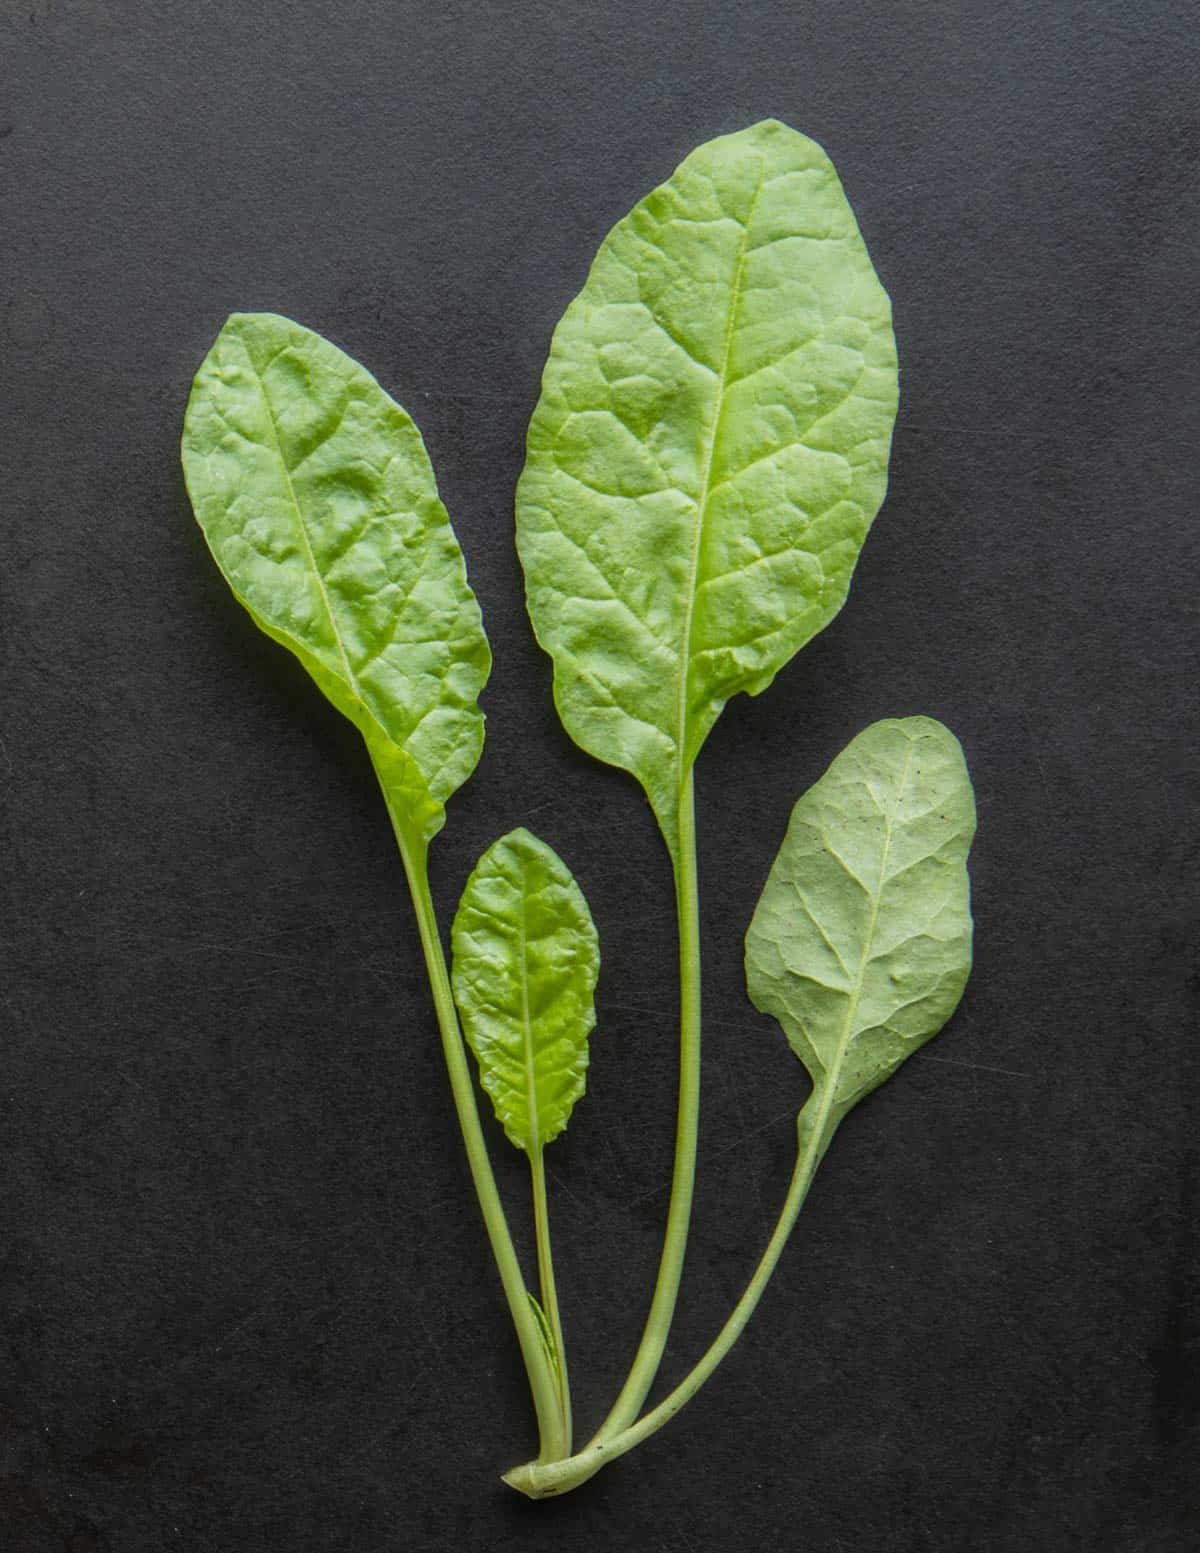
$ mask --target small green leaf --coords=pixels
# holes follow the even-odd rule
[[[809,1133],[819,1156],[842,1117],[943,1026],[958,1004],[970,970],[972,930],[966,860],[975,827],[974,797],[961,749],[950,731],[934,720],[918,717],[876,722],[855,738],[797,804],[747,933],[745,962],[749,996],[759,1009],[776,1017],[815,1085],[800,1118],[802,1140]]]
[[[535,634],[555,662],[555,701],[568,732],[585,750],[638,776],[676,854],[679,794],[699,749],[727,699],[740,690],[755,695],[841,608],[866,531],[882,501],[897,398],[897,366],[890,308],[833,167],[820,146],[779,122],[767,121],[701,146],[610,232],[554,335],[517,495],[518,540]]]
[[[196,375],[186,414],[182,450],[186,483],[200,526],[230,587],[264,632],[294,652],[329,699],[363,732],[388,793],[417,837],[428,840],[444,823],[444,801],[471,775],[483,743],[483,717],[476,702],[490,669],[490,655],[474,595],[419,432],[409,416],[360,365],[317,334],[275,314],[232,314]]]
[[[586,901],[570,873],[551,848],[524,829],[517,829],[495,842],[482,857],[467,883],[452,927],[453,987],[466,1037],[479,1062],[482,1082],[510,1141],[532,1157],[566,1126],[574,1105],[584,1092],[588,1037],[595,1024],[593,997],[599,966],[598,938]]]

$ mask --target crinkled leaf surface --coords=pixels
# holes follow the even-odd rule
[[[495,842],[481,858],[466,886],[452,927],[453,988],[465,1035],[479,1062],[482,1080],[511,1143],[533,1155],[566,1127],[574,1104],[584,1092],[589,1035],[595,1024],[593,997],[599,966],[598,938],[586,901],[568,869],[550,847],[526,830],[517,829]]]
[[[611,231],[554,335],[517,495],[518,540],[535,632],[554,660],[556,705],[571,736],[588,752],[633,772],[645,787],[673,851],[680,784],[726,700],[738,690],[756,694],[840,608],[870,522],[882,501],[897,398],[897,364],[890,309],[833,166],[817,144],[779,122],[767,121],[703,145]]]
[[[817,1129],[819,1150],[846,1111],[887,1078],[904,1059],[940,1030],[958,1003],[970,971],[972,932],[966,859],[975,828],[974,797],[961,749],[953,735],[935,720],[918,717],[878,722],[856,737],[797,804],[747,933],[745,962],[749,996],[759,1009],[776,1017],[816,1086],[801,1115],[801,1131]]]
[[[418,835],[428,840],[444,822],[443,803],[473,771],[483,743],[483,718],[476,701],[489,673],[490,656],[476,601],[420,435],[409,416],[360,365],[316,333],[275,314],[232,314],[196,375],[186,414],[182,452],[187,489],[213,555],[234,592],[263,630],[295,653],[330,700],[362,730],[385,785]]]

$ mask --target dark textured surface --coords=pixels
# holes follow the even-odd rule
[[[1198,58],[1190,5],[784,3],[462,5],[7,0],[0,10],[0,949],[0,1546],[8,1553],[319,1553],[547,1547],[902,1553],[1180,1553],[1200,1546],[1200,1049],[1196,1030],[1194,776]],[[607,227],[699,141],[770,113],[818,138],[836,162],[896,311],[903,386],[891,488],[843,613],[760,700],[729,706],[699,768],[708,1017],[701,1169],[694,1240],[666,1376],[678,1377],[716,1329],[758,1256],[786,1182],[802,1076],[781,1035],[744,1000],[740,939],[797,792],[872,718],[925,711],[960,734],[978,786],[976,975],[954,1023],[842,1129],[768,1298],[722,1374],[669,1430],[565,1502],[527,1506],[495,1480],[532,1445],[523,1383],[463,1166],[403,881],[358,738],[236,606],[210,563],[184,498],[176,448],[189,378],[228,310],[275,308],[325,332],[372,369],[421,423],[496,647],[485,755],[434,850],[434,889],[446,922],[475,857],[501,831],[528,822],[571,862],[592,904],[605,954],[590,1092],[550,1160],[561,1284],[582,1425],[596,1421],[624,1373],[649,1291],[666,1200],[673,1102],[673,919],[666,860],[634,782],[572,750],[523,614],[510,503],[549,334]],[[516,1212],[523,1171],[492,1130]]]

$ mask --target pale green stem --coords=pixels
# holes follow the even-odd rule
[[[675,871],[680,967],[680,1047],[676,1145],[670,1201],[657,1281],[640,1344],[624,1387],[591,1444],[612,1439],[635,1420],[657,1374],[673,1318],[684,1260],[693,1198],[699,1117],[701,1040],[701,962],[693,779],[690,770],[681,786]]]
[[[427,844],[410,838],[393,808],[385,786],[384,793],[411,892],[421,944],[424,954],[449,1078],[472,1177],[528,1376],[539,1426],[539,1461],[554,1461],[570,1450],[570,1440],[563,1433],[557,1384],[529,1301],[526,1286],[498,1193],[479,1118],[472,1081],[451,988],[428,881]]]
[[[572,1441],[572,1416],[566,1354],[557,1296],[550,1238],[548,1207],[543,1152],[540,1146],[530,1157],[534,1216],[541,1301],[555,1349],[562,1430],[565,1437],[564,1454],[570,1452]]]
[[[829,1107],[822,1106],[815,1126],[798,1152],[791,1183],[772,1237],[746,1289],[712,1345],[683,1381],[659,1404],[630,1427],[602,1439],[598,1437],[576,1455],[567,1460],[548,1464],[532,1463],[511,1470],[503,1480],[533,1499],[565,1494],[587,1480],[608,1463],[628,1452],[670,1421],[700,1389],[735,1344],[754,1311],[777,1264],[805,1200],[823,1150],[822,1136],[828,1123]]]

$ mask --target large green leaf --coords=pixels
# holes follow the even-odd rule
[[[975,827],[973,792],[960,747],[950,731],[934,720],[918,717],[877,722],[855,738],[797,804],[746,936],[746,976],[751,999],[759,1009],[777,1018],[815,1085],[800,1119],[802,1141],[809,1136],[819,1157],[841,1117],[944,1025],[960,999],[970,970],[972,930],[966,860]]]
[[[518,540],[535,632],[554,660],[556,705],[571,736],[588,752],[633,772],[644,786],[674,851],[680,786],[725,701],[738,690],[756,694],[840,608],[870,522],[882,501],[897,397],[897,368],[889,306],[831,162],[817,144],[779,122],[768,121],[703,145],[613,229],[555,332],[517,495]]]
[[[411,419],[361,366],[319,335],[275,314],[232,314],[196,375],[186,414],[182,450],[187,489],[213,555],[232,589],[263,631],[295,653],[330,700],[362,730],[386,788],[415,834],[428,840],[444,823],[444,802],[472,772],[483,744],[483,718],[476,701],[489,673],[490,656],[476,601],[420,435]]]
[[[482,857],[467,883],[453,925],[453,987],[465,1035],[479,1062],[482,1080],[510,1141],[533,1156],[567,1126],[572,1109],[584,1091],[589,1035],[595,1024],[593,997],[599,966],[597,935],[587,904],[571,874],[551,848],[524,829],[517,829],[495,842]]]

